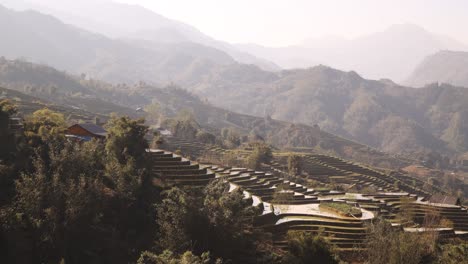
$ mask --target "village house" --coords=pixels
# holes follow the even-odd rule
[[[105,129],[98,125],[91,123],[84,123],[82,124],[75,124],[71,126],[67,129],[66,136],[68,138],[70,138],[84,141],[88,141],[94,139],[92,138],[101,139],[105,139],[107,132]]]

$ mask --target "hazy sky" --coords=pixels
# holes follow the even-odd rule
[[[116,0],[120,2],[139,4],[167,17],[185,22],[194,26],[209,35],[218,39],[236,43],[252,42],[272,46],[279,46],[299,43],[308,38],[320,37],[326,35],[349,37],[353,37],[382,30],[393,24],[408,23],[413,23],[424,27],[430,31],[447,35],[462,41],[468,44],[468,0]]]

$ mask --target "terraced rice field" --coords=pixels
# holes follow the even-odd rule
[[[209,183],[209,181],[215,178],[215,173],[205,168],[201,168],[199,164],[191,162],[191,161],[183,158],[172,153],[161,150],[150,150],[149,154],[152,160],[152,173],[154,177],[168,184],[199,186],[203,186]]]
[[[274,163],[264,166],[266,171],[257,171],[244,168],[225,167],[220,164],[198,164],[166,151],[155,151],[151,153],[154,159],[153,174],[160,179],[175,184],[200,186],[215,178],[221,178],[230,183],[232,189],[241,188],[247,196],[252,197],[255,205],[263,203],[264,213],[255,220],[257,226],[273,234],[274,244],[279,247],[287,247],[286,236],[288,231],[299,230],[315,234],[319,233],[326,237],[341,251],[365,250],[365,241],[367,233],[366,224],[378,215],[393,223],[396,229],[403,225],[408,228],[418,228],[422,223],[425,215],[429,212],[436,211],[443,217],[453,222],[453,232],[444,232],[453,236],[467,237],[468,225],[468,210],[459,206],[447,206],[431,204],[424,201],[430,194],[407,182],[413,179],[401,180],[398,175],[391,175],[334,157],[314,154],[303,154],[304,171],[309,178],[326,183],[332,181],[348,184],[360,184],[364,186],[374,186],[378,191],[372,194],[344,193],[326,189],[313,189],[286,179],[288,175],[284,170],[288,155],[276,153]],[[171,139],[170,150],[178,150],[195,157],[207,152],[220,155],[229,151],[213,146],[208,146],[202,143]],[[320,203],[350,203],[363,213],[359,216],[347,216],[320,209]],[[404,200],[415,212],[415,222],[402,222],[398,216],[401,211]],[[400,181],[399,189],[395,187],[394,181]]]

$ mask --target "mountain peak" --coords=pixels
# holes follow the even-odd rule
[[[348,71],[348,72],[333,68],[329,66],[321,64],[318,65],[313,67],[310,67],[308,70],[311,72],[321,73],[329,75],[337,75],[346,76],[355,79],[362,79],[362,78],[357,72],[353,71]]]
[[[171,43],[192,42],[220,50],[226,53],[239,63],[243,63],[254,64],[265,70],[274,71],[280,70],[280,67],[269,61],[238,50],[235,46],[223,41],[219,41],[203,33],[198,29],[186,23],[168,18],[149,9],[137,4],[131,4],[107,0],[81,0],[79,1],[71,0],[0,0],[7,3],[6,7],[13,7],[17,10],[22,10],[31,9],[54,16],[67,24],[114,39],[130,39],[151,41],[156,44],[163,43]]]
[[[423,27],[416,24],[408,23],[403,23],[401,24],[394,24],[387,28],[384,32],[403,33],[424,33],[429,34],[429,32]]]
[[[459,86],[468,87],[468,52],[444,50],[439,51],[426,57],[416,68],[413,73],[405,83],[409,85],[419,87],[432,83],[437,83],[441,82]]]

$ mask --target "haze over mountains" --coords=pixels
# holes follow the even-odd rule
[[[143,41],[132,43],[122,40],[115,40],[65,24],[53,17],[33,11],[23,11],[19,12],[0,7],[0,31],[6,36],[0,44],[0,53],[9,59],[22,58],[35,62],[45,63],[56,68],[79,74],[85,73],[94,78],[103,79],[114,82],[135,82],[141,80],[164,83],[173,81],[178,83],[181,76],[190,75],[196,70],[199,76],[201,71],[220,65],[237,63],[230,56],[219,50],[191,42],[147,44]]]
[[[452,51],[442,51],[425,58],[424,60],[415,70],[411,76],[407,79],[405,83],[412,86],[419,87],[431,83],[441,82],[448,83],[459,86],[468,87],[468,52]]]
[[[468,46],[458,41],[448,37],[431,33],[421,27],[411,24],[398,24],[379,32],[352,39],[347,39],[336,37],[329,37],[314,39],[310,39],[299,45],[279,48],[272,48],[251,44],[240,44],[236,45],[239,49],[272,61],[285,68],[304,68],[320,64],[327,65],[347,71],[353,70],[358,72],[366,78],[375,79],[387,78],[399,82],[405,80],[414,69],[425,57],[441,50],[468,50]]]
[[[398,85],[390,80],[370,81],[353,71],[347,72],[324,66],[302,69],[275,71],[267,71],[255,65],[239,63],[228,52],[192,41],[184,41],[188,34],[183,38],[166,38],[164,26],[162,32],[134,37],[144,31],[127,33],[138,26],[122,27],[121,34],[131,34],[118,39],[111,38],[116,32],[107,32],[108,36],[91,32],[62,22],[57,18],[34,11],[15,11],[0,7],[0,34],[5,37],[0,44],[0,55],[10,59],[20,58],[49,65],[79,75],[83,73],[83,79],[95,78],[116,84],[121,83],[133,84],[142,81],[161,86],[174,83],[210,101],[213,105],[236,112],[313,125],[317,124],[324,130],[394,153],[405,153],[433,151],[443,153],[463,152],[468,150],[468,131],[465,127],[468,116],[468,89],[443,85],[434,85],[421,89],[415,89]],[[364,58],[348,57],[357,63],[348,67],[368,67],[377,73],[387,68],[381,64],[395,65],[395,75],[411,74],[410,62],[440,47],[462,45],[454,41],[432,35],[418,27],[410,25],[400,25],[383,32],[359,40],[359,46],[350,45],[353,55]],[[159,25],[170,24],[170,28],[186,29],[187,25],[171,26],[176,22],[163,18],[141,8],[129,6],[142,12],[141,16],[148,14],[151,21],[160,21]],[[110,4],[106,1],[95,1],[95,5]],[[4,75],[3,78],[9,82],[13,75]],[[111,4],[111,8],[124,8],[119,4]],[[70,89],[59,84],[55,86],[59,89]],[[161,37],[161,41],[154,41],[153,36]],[[125,99],[125,88],[119,96]],[[104,16],[105,21],[118,21]],[[364,61],[366,57],[372,58],[374,62]],[[66,96],[74,91],[63,91]],[[199,32],[192,28],[189,32]],[[92,21],[86,18],[82,21]]]
[[[181,263],[264,263],[273,264],[298,263],[466,263],[468,247],[468,129],[468,51],[455,40],[429,33],[416,25],[396,25],[383,32],[352,40],[331,37],[324,40],[309,40],[300,46],[270,49],[254,45],[235,45],[212,38],[190,25],[167,18],[145,8],[116,2],[139,3],[173,17],[180,17],[218,36],[235,39],[241,29],[246,33],[241,39],[261,41],[272,37],[256,35],[265,28],[265,35],[277,33],[278,42],[286,43],[302,30],[340,32],[344,35],[375,29],[368,21],[388,25],[385,13],[394,21],[401,21],[401,15],[421,15],[427,23],[428,9],[437,9],[440,1],[420,11],[420,5],[402,0],[381,1],[303,0],[299,1],[131,0],[0,0],[0,205],[0,263],[137,263],[142,264]],[[431,25],[457,37],[466,36],[462,29],[447,26],[440,18]],[[451,15],[468,23],[463,13],[452,15],[468,5],[458,2]],[[315,16],[328,23],[304,23]]]
[[[141,40],[151,41],[152,44],[159,45],[190,42],[218,49],[225,52],[237,61],[243,63],[254,64],[266,70],[279,70],[278,66],[268,61],[239,50],[231,44],[216,40],[204,34],[197,29],[187,24],[177,21],[169,19],[137,5],[131,5],[105,0],[82,0],[78,1],[68,0],[1,0],[0,4],[4,4],[8,7],[18,10],[22,10],[33,9],[45,14],[49,14],[68,24],[74,25],[88,31],[98,33],[114,39]]]
[[[292,68],[305,68],[321,64],[347,71],[354,70],[366,78],[371,79],[389,78],[396,82],[406,81],[409,75],[424,58],[437,52],[443,50],[468,51],[468,45],[446,36],[430,32],[423,28],[413,24],[397,24],[378,32],[351,39],[329,36],[328,37],[307,39],[301,44],[278,48],[265,47],[254,44],[231,44],[213,39],[192,26],[185,23],[169,19],[143,7],[104,0],[93,1],[89,0],[78,1],[66,0],[1,0],[0,3],[17,10],[33,9],[53,16],[68,24],[74,25],[85,30],[101,34],[113,39],[126,39],[128,43],[134,43],[143,40],[147,41],[152,45],[161,45],[188,42],[195,43],[223,51],[239,63],[254,64],[264,70],[273,71],[281,70],[279,66],[287,69]]]
[[[190,111],[195,116],[197,123],[207,130],[218,134],[224,128],[229,128],[245,135],[256,135],[276,147],[285,148],[316,149],[344,157],[351,158],[371,164],[386,166],[402,166],[408,164],[408,160],[381,152],[358,143],[338,137],[316,127],[252,116],[237,113],[214,106],[180,88],[173,86],[163,88],[141,82],[134,85],[113,85],[97,80],[87,80],[79,76],[74,76],[56,70],[50,67],[16,60],[12,61],[0,59],[0,99],[6,98],[14,100],[18,105],[22,114],[30,114],[35,111],[46,107],[60,111],[68,118],[75,118],[89,120],[99,117],[103,121],[109,118],[109,114],[113,112],[134,117],[145,117],[145,113],[134,109],[156,103],[165,117],[169,118],[177,116],[181,111]]]

